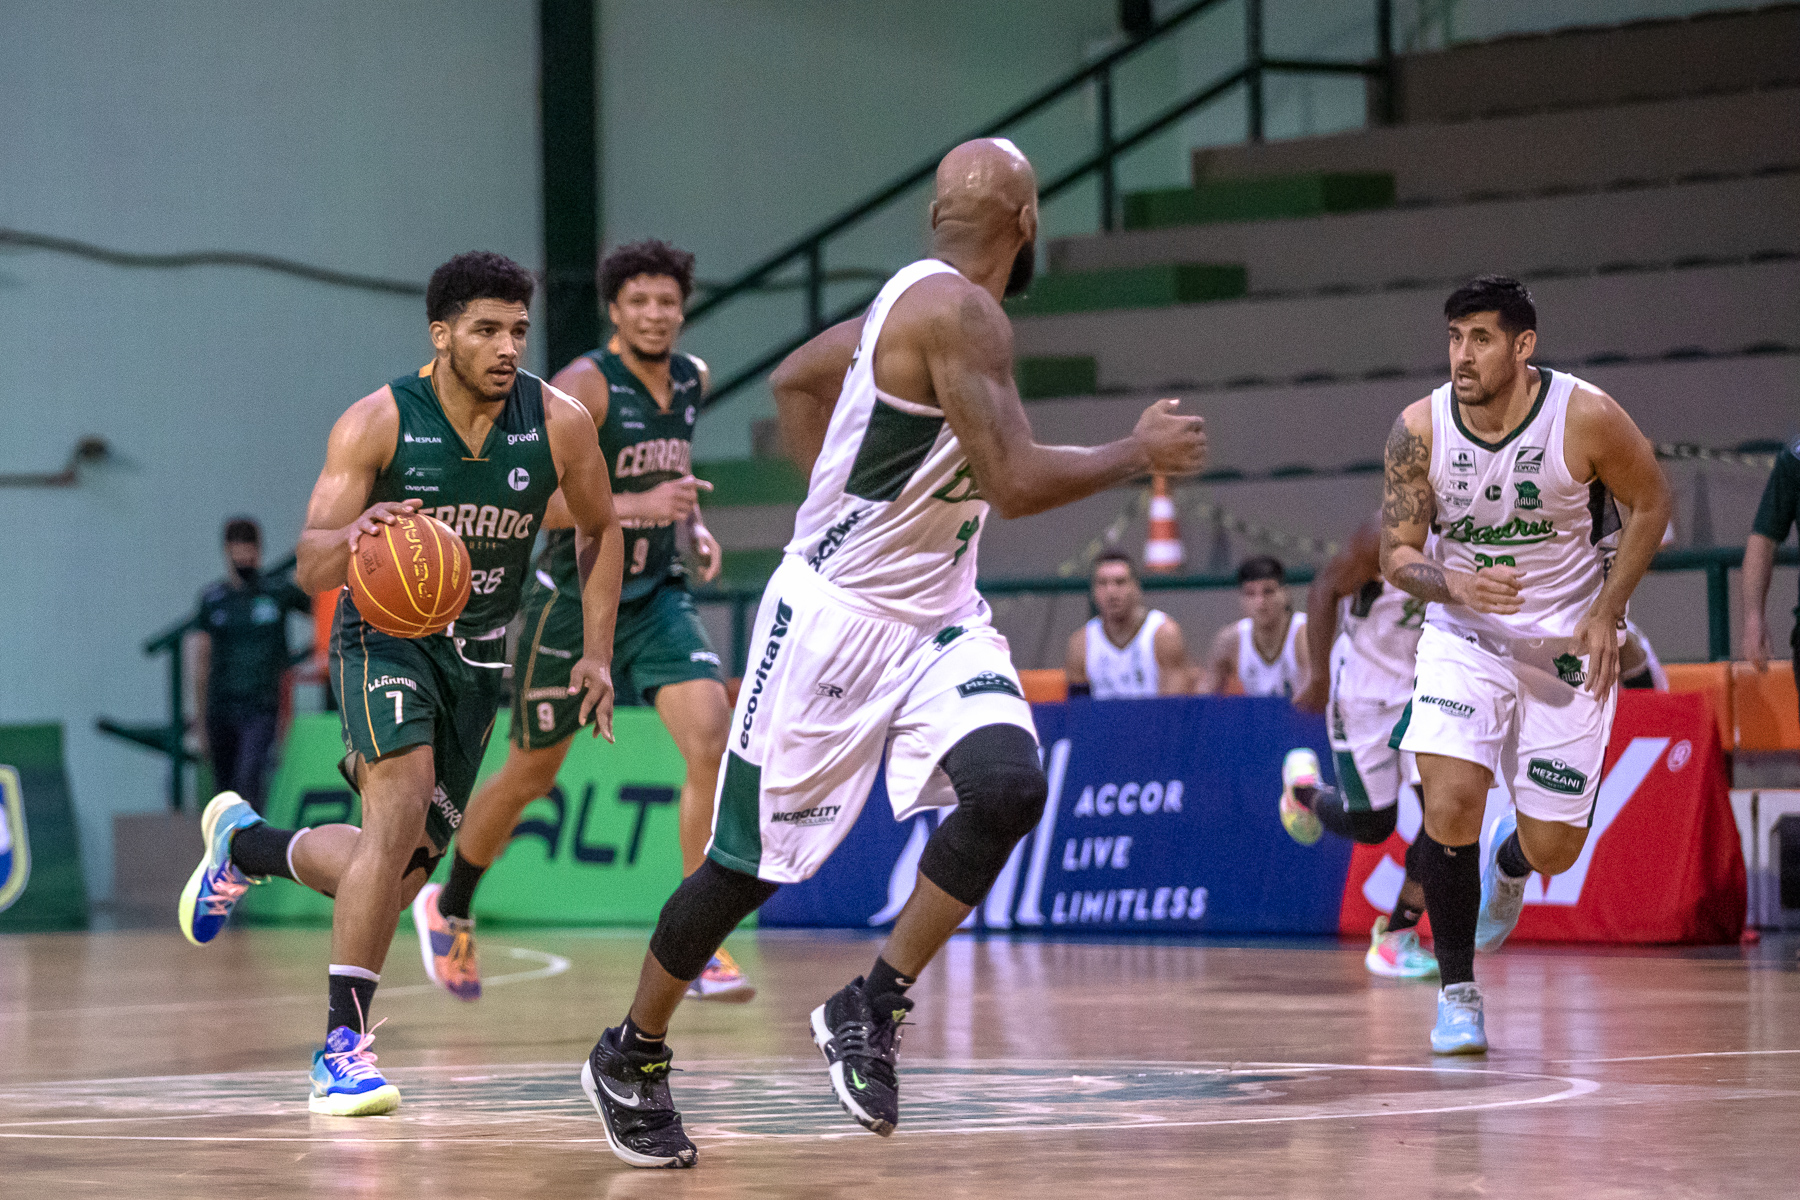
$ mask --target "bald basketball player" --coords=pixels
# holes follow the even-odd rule
[[[750,664],[733,716],[706,862],[683,882],[663,908],[628,1016],[603,1034],[582,1069],[582,1087],[603,1118],[614,1153],[637,1167],[691,1167],[698,1157],[670,1097],[667,1028],[684,992],[731,930],[779,888],[812,876],[854,824],[886,754],[886,784],[897,818],[955,804],[923,850],[917,885],[874,965],[811,1012],[809,1033],[824,1052],[836,1098],[859,1125],[886,1136],[898,1122],[897,1048],[908,988],[992,884],[1018,840],[1037,823],[1047,794],[1031,718],[1006,646],[975,587],[978,537],[991,508],[1010,518],[1043,511],[1153,472],[1181,476],[1199,471],[1206,453],[1202,422],[1163,399],[1144,412],[1131,436],[1097,448],[1037,444],[1013,382],[1012,331],[1000,301],[1030,283],[1038,221],[1035,174],[1011,142],[984,139],[959,146],[941,162],[931,212],[932,256],[897,272],[862,317],[825,331],[784,361],[771,380],[789,452],[810,475],[809,495],[756,617]]]

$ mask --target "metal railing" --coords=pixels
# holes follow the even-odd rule
[[[1270,74],[1354,75],[1382,80],[1376,117],[1386,124],[1394,119],[1392,0],[1374,0],[1376,58],[1366,62],[1274,57],[1265,54],[1263,0],[1243,0],[1245,43],[1243,63],[1125,132],[1115,128],[1114,78],[1122,65],[1145,48],[1158,43],[1227,0],[1197,0],[1172,13],[1113,50],[942,149],[889,183],[706,295],[688,311],[689,327],[745,296],[762,293],[777,273],[798,266],[806,295],[805,329],[759,356],[713,388],[703,404],[714,405],[762,376],[820,330],[857,314],[871,302],[876,292],[870,291],[849,305],[827,311],[827,244],[885,210],[935,173],[939,161],[953,146],[974,138],[997,136],[1090,84],[1095,87],[1097,125],[1095,151],[1039,188],[1040,202],[1049,200],[1091,176],[1099,176],[1099,229],[1110,232],[1117,227],[1117,159],[1178,121],[1241,87],[1246,94],[1246,139],[1261,143],[1265,133],[1265,81]]]
[[[169,654],[167,693],[170,717],[162,724],[127,724],[100,717],[97,729],[169,757],[169,805],[178,811],[183,804],[187,766],[198,758],[184,747],[187,722],[182,642],[187,633],[200,627],[192,615],[149,639],[142,645],[145,655]],[[1743,551],[1739,547],[1663,550],[1650,567],[1656,573],[1700,571],[1706,574],[1709,656],[1713,662],[1731,658],[1729,572],[1742,566]],[[761,585],[698,588],[693,594],[697,605],[730,605],[731,651],[729,674],[741,675],[748,660],[752,618],[763,591]],[[990,598],[1025,595],[1084,593],[1090,585],[1084,576],[982,580],[978,586]],[[1145,591],[1228,590],[1238,586],[1234,575],[1144,576],[1140,582]],[[1287,577],[1291,584],[1310,584],[1315,572],[1310,566],[1290,567]],[[1779,565],[1800,565],[1800,550],[1779,548],[1775,560]],[[269,570],[272,575],[291,570],[295,562],[292,555]],[[293,658],[295,664],[311,656],[311,648]]]

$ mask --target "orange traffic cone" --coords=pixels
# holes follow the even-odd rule
[[[1149,508],[1149,529],[1144,554],[1144,566],[1149,573],[1171,573],[1179,569],[1185,561],[1185,551],[1179,532],[1175,507],[1164,475],[1153,476],[1153,490]]]

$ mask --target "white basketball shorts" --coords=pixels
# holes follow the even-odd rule
[[[1402,751],[1389,744],[1395,729],[1404,715],[1410,692],[1381,698],[1367,694],[1372,689],[1354,687],[1358,681],[1350,676],[1360,668],[1355,657],[1340,653],[1334,656],[1328,730],[1339,789],[1350,811],[1382,811],[1396,804],[1408,774]]]
[[[1483,644],[1477,635],[1454,632],[1427,623],[1420,640],[1414,694],[1395,741],[1401,749],[1417,754],[1438,754],[1484,765],[1511,791],[1517,809],[1529,817],[1587,827],[1591,819],[1616,705],[1616,688],[1598,699],[1584,689],[1588,663],[1568,641],[1516,642],[1507,649]]]
[[[885,751],[888,796],[896,819],[903,822],[922,809],[955,805],[956,797],[939,761],[959,740],[982,726],[1011,723],[1037,736],[1004,638],[991,627],[987,604],[976,596],[963,616],[926,626],[897,621],[822,578],[792,554],[776,570],[761,599],[719,783],[708,855],[723,866],[781,884],[809,878],[847,835],[867,799]]]

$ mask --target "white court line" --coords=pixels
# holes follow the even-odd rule
[[[70,1009],[0,1011],[0,1020],[51,1017],[62,1019],[75,1017],[193,1011],[218,1012],[227,1005],[219,999],[142,1005]],[[501,947],[511,958],[542,962],[543,966],[530,970],[483,978],[483,988],[500,986],[556,976],[569,970],[572,961],[559,955],[517,947]],[[320,997],[316,991],[300,995],[248,997],[231,1001],[232,1006],[273,1005],[295,1003],[316,1003]],[[379,995],[384,999],[433,993],[443,990],[436,983],[425,983],[379,988]]]
[[[1448,1070],[1463,1075],[1557,1082],[1567,1085],[1560,1091],[1541,1096],[1431,1107],[1206,1119],[1186,1121],[1122,1121],[957,1128],[932,1127],[915,1135],[922,1137],[1061,1133],[1071,1130],[1121,1129],[1139,1131],[1256,1124],[1309,1122],[1481,1111],[1554,1103],[1591,1094],[1601,1089],[1599,1081],[1529,1072],[1471,1067],[1313,1063],[1235,1062],[1221,1071],[1213,1063],[1132,1063],[1175,1068],[1215,1068],[1205,1073],[1216,1074],[1272,1070],[1442,1073]],[[441,1130],[428,1136],[383,1138],[249,1135],[130,1135],[10,1132],[0,1126],[0,1139],[231,1143],[256,1142],[379,1145],[402,1145],[461,1141]],[[846,1129],[810,1134],[759,1134],[728,1131],[703,1137],[705,1143],[775,1140],[833,1140],[868,1136],[864,1131]],[[472,1140],[494,1145],[604,1145],[606,1138],[497,1137],[481,1136]],[[383,1116],[362,1118],[322,1118],[327,1120],[398,1121],[404,1117]],[[992,1066],[1014,1065],[1002,1059]],[[896,1137],[911,1131],[896,1130]]]
[[[1800,1049],[1766,1049],[1755,1050],[1708,1052],[1697,1052],[1674,1054],[1584,1059],[1554,1059],[1545,1061],[1567,1065],[1580,1065],[1654,1061],[1701,1058],[1800,1054]]]

